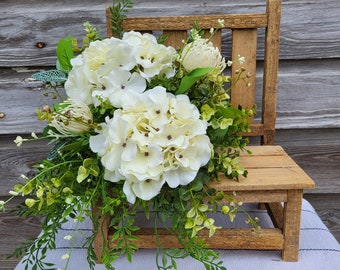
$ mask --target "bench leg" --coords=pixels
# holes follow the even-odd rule
[[[266,203],[265,206],[272,221],[275,228],[283,229],[283,225],[284,223],[283,219],[284,217],[283,212],[283,208],[281,202],[277,202],[275,203]]]
[[[284,246],[282,252],[282,259],[285,261],[297,261],[298,259],[300,231],[301,214],[302,202],[302,190],[288,190],[287,202],[285,203],[284,208],[283,224]]]

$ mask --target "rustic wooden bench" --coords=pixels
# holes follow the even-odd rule
[[[236,192],[237,198],[244,202],[255,202],[265,206],[272,220],[274,228],[262,228],[260,233],[248,228],[225,228],[218,230],[212,238],[205,237],[210,248],[227,249],[250,249],[281,250],[283,261],[298,261],[301,209],[303,190],[314,188],[314,182],[286,153],[282,147],[274,145],[279,51],[281,0],[267,0],[267,7],[266,12],[257,14],[231,14],[167,17],[150,17],[126,18],[124,22],[124,29],[144,32],[161,31],[168,37],[166,44],[178,48],[182,47],[182,42],[187,36],[187,30],[192,28],[196,20],[203,29],[219,28],[212,41],[220,49],[222,45],[222,34],[225,28],[231,30],[231,53],[232,59],[237,59],[239,54],[247,59],[244,68],[253,75],[250,79],[251,86],[246,89],[244,85],[239,84],[232,90],[231,97],[233,105],[249,108],[255,104],[255,97],[257,66],[258,29],[264,29],[265,33],[263,40],[264,44],[262,104],[260,104],[261,116],[260,120],[251,119],[250,127],[252,131],[246,136],[260,136],[262,145],[247,147],[252,151],[252,155],[245,154],[241,155],[241,162],[248,171],[248,177],[239,179],[241,181],[223,180],[213,184],[217,189],[227,192]],[[139,241],[135,244],[141,248],[152,248],[156,246],[152,229],[142,229],[139,233]],[[178,243],[174,237],[164,231],[164,236],[159,238],[163,247],[177,247]],[[103,243],[103,236],[98,234],[95,241],[95,252],[99,256]],[[108,34],[111,37],[110,12],[108,8],[107,12]],[[240,66],[233,64],[231,72],[232,76]],[[105,227],[105,233],[109,239],[111,234],[106,223]],[[224,19],[223,30],[218,23],[218,19]]]

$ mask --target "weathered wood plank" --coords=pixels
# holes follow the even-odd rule
[[[340,83],[340,60],[330,60],[326,61],[318,60],[312,61],[281,61],[279,67],[279,72],[277,109],[276,128],[281,129],[308,128],[331,128],[340,126],[340,92],[338,87]],[[257,90],[262,88],[262,82],[257,78]],[[256,105],[261,103],[261,96],[257,94],[256,101]],[[257,77],[262,73],[259,68]]]
[[[46,141],[42,143],[42,141],[30,143],[25,143],[19,148],[14,144],[13,139],[15,139],[15,135],[13,136],[9,136],[1,137],[0,142],[0,184],[1,182],[0,196],[6,196],[10,190],[12,190],[14,185],[18,183],[23,183],[23,179],[21,177],[22,174],[30,176],[34,176],[34,171],[31,166],[43,159],[46,159],[50,148]]]
[[[23,242],[31,238],[36,237],[40,233],[41,229],[40,223],[42,219],[36,218],[24,218],[18,217],[9,212],[14,209],[16,205],[23,202],[23,198],[16,198],[8,204],[5,212],[0,211],[0,270],[13,270],[17,263],[19,262],[20,258],[13,257],[11,258],[7,258],[16,248],[20,247]],[[0,200],[6,200],[8,197],[1,197]]]
[[[278,130],[276,133],[276,143],[282,146],[285,150],[305,171],[309,175],[316,181],[316,189],[306,191],[306,193],[340,193],[340,128],[335,128],[333,129],[312,129]]]
[[[45,123],[38,121],[35,112],[37,108],[41,108],[46,104],[51,105],[54,101],[51,94],[47,98],[44,94],[50,92],[50,89],[46,89],[42,82],[34,81],[30,79],[30,75],[38,71],[37,69],[31,70],[23,68],[18,69],[0,69],[0,94],[2,97],[0,101],[0,112],[3,113],[3,118],[0,118],[0,134],[11,133],[23,133],[40,132],[45,125]]]
[[[46,0],[43,5],[39,0],[23,1],[0,1],[0,41],[0,66],[30,66],[39,65],[50,66],[55,63],[55,47],[58,40],[70,34],[78,38],[83,36],[82,23],[87,20],[102,30],[102,36],[106,36],[105,13],[106,6],[111,5],[110,1],[105,0],[95,1],[70,1],[58,3],[54,1]],[[301,59],[336,58],[340,57],[340,19],[338,15],[340,11],[340,1],[334,0],[320,1],[316,0],[295,2],[297,1],[283,1],[281,32],[281,59]],[[227,0],[228,1],[215,0],[203,2],[181,1],[170,1],[161,0],[159,1],[135,1],[135,7],[130,11],[129,16],[142,16],[179,15],[211,14],[232,13],[240,12],[245,13],[255,10],[263,13],[265,5],[265,0],[247,0],[242,2]],[[46,46],[40,49],[35,46],[37,42],[45,42]],[[263,53],[260,47],[258,57],[262,57]],[[227,41],[229,37],[225,36],[223,40]]]
[[[215,231],[214,237],[209,238],[208,231],[203,230],[198,233],[205,241],[205,243],[209,245],[210,248],[219,249],[251,249],[274,250],[282,249],[284,240],[281,232],[279,229],[269,228],[262,228],[260,233],[255,231],[251,231],[251,229],[227,229],[223,228]],[[159,239],[156,239],[153,228],[148,228],[144,229],[140,229],[136,234],[139,239],[133,242],[140,248],[151,249],[157,247],[157,241],[159,241],[160,245],[165,248],[181,248],[182,246],[179,242],[176,236],[170,233],[165,229],[158,229]],[[109,247],[114,248],[117,246],[115,242],[109,242]],[[112,239],[113,232],[108,235],[108,239]]]

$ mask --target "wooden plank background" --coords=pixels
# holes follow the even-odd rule
[[[276,143],[282,145],[316,182],[316,189],[306,191],[306,197],[316,208],[325,222],[340,240],[339,210],[340,206],[340,49],[340,0],[303,0],[297,1],[283,0],[282,11],[278,100],[277,131]],[[80,39],[83,35],[83,22],[88,21],[102,30],[102,36],[106,37],[105,8],[111,4],[111,0],[67,0],[61,1],[43,0],[0,0],[0,186],[0,196],[6,196],[13,185],[21,181],[20,174],[32,172],[30,166],[38,160],[46,156],[48,148],[44,142],[28,144],[18,149],[13,142],[17,134],[28,136],[32,132],[40,132],[45,123],[36,122],[35,109],[52,102],[50,98],[44,96],[46,89],[42,83],[31,80],[31,75],[37,71],[53,68],[56,60],[55,49],[58,40],[70,34]],[[242,13],[265,10],[265,0],[212,0],[206,1],[184,0],[154,0],[146,1],[136,0],[134,7],[128,14],[131,16],[187,15],[197,14]],[[223,36],[226,46],[222,50],[226,55],[229,37],[227,33]],[[7,214],[0,214],[0,224],[9,219]],[[258,61],[260,67],[264,51],[259,48]],[[44,42],[45,46],[40,49],[35,45],[39,42]],[[259,32],[259,39],[263,38],[263,33]],[[261,88],[261,83],[257,82],[257,87]],[[3,257],[0,253],[0,266]],[[261,102],[259,95],[256,102]]]

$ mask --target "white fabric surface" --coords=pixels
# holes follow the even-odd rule
[[[240,250],[219,250],[220,256],[228,270],[245,270],[249,269],[254,270],[335,270],[340,269],[340,245],[318,216],[312,206],[305,200],[303,200],[300,240],[299,262],[286,262],[282,261],[280,251]],[[139,250],[133,257],[132,263],[128,263],[124,256],[116,260],[113,265],[118,270],[151,270],[156,269],[154,250]],[[70,270],[85,270],[89,269],[86,259],[86,250],[81,247],[82,239],[91,233],[91,222],[84,222],[81,226],[75,242],[75,247],[72,253],[71,261],[69,267]],[[65,262],[61,259],[62,255],[68,252],[70,241],[64,240],[64,235],[72,235],[74,225],[73,221],[66,224],[57,236],[57,249],[47,254],[47,261],[55,263],[57,268],[63,269]],[[205,270],[204,266],[190,257],[185,259],[176,261],[179,270]],[[273,227],[265,211],[258,210],[254,204],[249,206],[248,212],[254,216],[259,216],[261,227]],[[105,266],[99,264],[94,268],[97,270],[104,270]],[[15,270],[24,270],[24,265],[18,264]],[[237,226],[238,221],[233,223],[233,226]],[[239,215],[240,220],[245,220]]]

